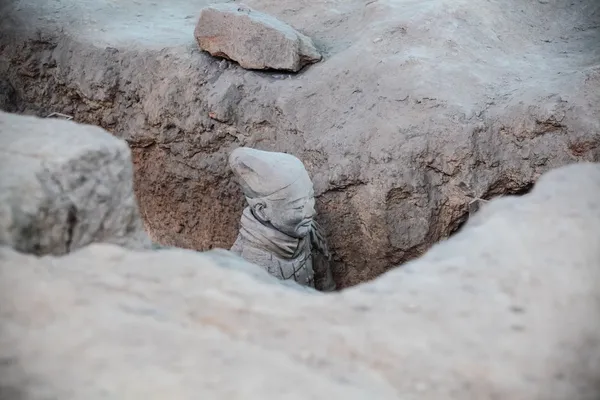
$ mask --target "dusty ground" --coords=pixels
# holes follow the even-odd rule
[[[0,398],[8,400],[95,400],[116,399],[139,400],[313,400],[332,399],[355,400],[598,400],[600,396],[600,247],[600,164],[566,166],[543,175],[528,195],[492,200],[449,240],[434,246],[425,255],[370,282],[327,295],[276,279],[263,270],[225,251],[198,252],[180,249],[136,251],[96,242],[60,257],[18,253],[6,245],[22,244],[22,239],[7,244],[1,237],[7,219],[0,219]],[[106,207],[106,187],[113,187],[118,195],[131,180],[92,183],[97,172],[88,170],[88,180],[71,180],[74,197],[82,186],[93,187],[89,206]],[[12,116],[14,130],[32,128],[43,148],[54,147],[50,135],[43,133],[44,120]],[[82,134],[89,153],[106,149],[106,142],[88,138],[89,127],[63,122],[64,136]],[[63,165],[66,158],[73,166],[90,162],[61,147],[45,159]],[[80,227],[89,239],[98,239],[94,215],[80,221]],[[23,191],[40,180],[30,173],[7,192]],[[47,236],[53,236],[53,228],[44,212],[34,214]],[[18,213],[30,213],[27,203],[7,201]],[[121,218],[112,226],[124,231],[129,221]],[[12,150],[31,151],[21,140]],[[124,158],[114,161],[120,168],[131,168]],[[31,227],[30,221],[17,221],[19,229]],[[11,170],[0,167],[0,177],[11,176]]]
[[[198,11],[207,2],[194,0],[165,2],[57,0],[40,5],[36,0],[5,1],[1,9],[0,73],[15,91],[13,102],[18,111],[43,115],[54,110],[74,115],[76,120],[101,125],[129,142],[135,154],[137,194],[151,234],[164,243],[199,249],[231,246],[244,200],[226,168],[226,155],[239,144],[293,153],[304,161],[315,182],[320,216],[336,256],[335,275],[339,288],[372,278],[394,265],[415,257],[436,241],[452,233],[466,218],[467,203],[474,197],[490,198],[498,194],[524,192],[545,169],[577,160],[600,160],[600,5],[594,0],[565,1],[355,0],[320,1],[250,0],[247,5],[273,14],[312,37],[326,59],[296,75],[244,71],[228,61],[219,61],[197,51],[192,34]],[[225,116],[221,122],[209,118],[209,111]]]

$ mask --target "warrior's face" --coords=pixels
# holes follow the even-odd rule
[[[292,237],[302,238],[310,233],[315,212],[315,205],[313,185],[308,173],[300,160],[293,156],[285,153],[269,152],[247,148],[238,148],[231,153],[229,161],[233,172],[238,178],[245,196],[251,208],[254,215],[260,222]]]
[[[310,231],[312,222],[315,215],[315,204],[314,195],[311,193],[306,196],[283,200],[273,201],[268,201],[266,209],[271,208],[269,215],[271,224],[280,231],[290,236],[297,238],[305,237]]]
[[[254,203],[253,210],[256,216],[260,219],[270,224],[276,229],[292,237],[298,238],[302,238],[309,234],[312,222],[315,215],[315,205],[314,194],[311,187],[309,192],[304,194],[300,193],[296,190],[286,190],[275,195],[266,197]]]

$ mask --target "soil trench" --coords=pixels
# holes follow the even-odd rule
[[[205,0],[177,1],[144,5],[132,0],[99,2],[63,0],[41,5],[36,0],[6,1],[0,8],[0,110],[43,116],[61,112],[79,122],[101,126],[129,143],[135,166],[135,184],[142,214],[151,236],[161,244],[201,250],[233,245],[245,201],[227,166],[227,155],[238,145],[292,153],[304,162],[315,185],[319,223],[323,226],[334,257],[334,278],[339,289],[370,280],[391,268],[419,256],[434,243],[451,235],[467,220],[471,201],[527,192],[544,171],[573,162],[600,160],[600,4],[592,0],[523,3],[519,0],[489,1],[474,7],[469,2],[436,0],[324,1],[250,0],[247,5],[277,16],[312,38],[325,58],[296,74],[244,70],[232,61],[218,59],[198,50],[193,38],[194,23]]]

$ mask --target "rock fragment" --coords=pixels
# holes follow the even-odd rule
[[[93,242],[112,242],[134,248],[143,248],[151,246],[138,213],[137,204],[133,189],[133,169],[128,144],[100,128],[59,119],[24,116],[0,112],[0,229],[0,245],[7,245],[19,251],[38,255],[49,254],[64,254]]]
[[[299,32],[287,24],[270,15],[253,10],[246,6],[236,4],[227,3],[208,6],[202,10],[194,34],[199,47],[214,56],[223,57],[237,62],[245,69],[273,69],[297,72],[305,65],[320,61],[322,57],[310,38]]]

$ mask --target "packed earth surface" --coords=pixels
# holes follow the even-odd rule
[[[598,400],[600,395],[600,3],[594,0],[296,0],[223,1],[206,13],[208,1],[82,0],[5,0],[0,3],[0,400],[176,399],[253,400],[345,399],[350,400]],[[291,153],[304,163],[314,183],[318,215],[334,256],[334,279],[341,290],[327,293],[275,277],[228,251],[235,238],[245,200],[227,164],[228,155],[240,146]]]
[[[175,248],[152,249],[142,225],[133,190],[133,165],[126,142],[97,127],[66,121],[0,112],[0,186],[0,398],[14,400],[186,399],[242,400],[287,399],[526,400],[598,400],[600,393],[600,268],[600,163],[578,163],[544,173],[528,194],[493,199],[472,215],[459,232],[428,250],[424,255],[369,282],[337,292],[325,293],[271,276],[264,269],[221,249],[201,252]]]
[[[75,121],[101,126],[128,143],[133,153],[135,188],[145,226],[154,240],[162,244],[200,250],[232,246],[245,200],[227,167],[227,154],[240,145],[294,154],[304,162],[315,184],[319,222],[324,227],[334,256],[334,277],[340,289],[374,278],[390,268],[417,257],[436,242],[455,233],[467,219],[470,201],[527,192],[544,171],[576,161],[600,161],[600,3],[594,0],[322,0],[247,0],[246,5],[284,21],[312,40],[324,59],[295,73],[247,70],[232,61],[216,58],[200,50],[194,38],[195,25],[205,0],[158,2],[127,0],[4,1],[0,7],[0,109],[44,117],[56,111],[73,117]]]

